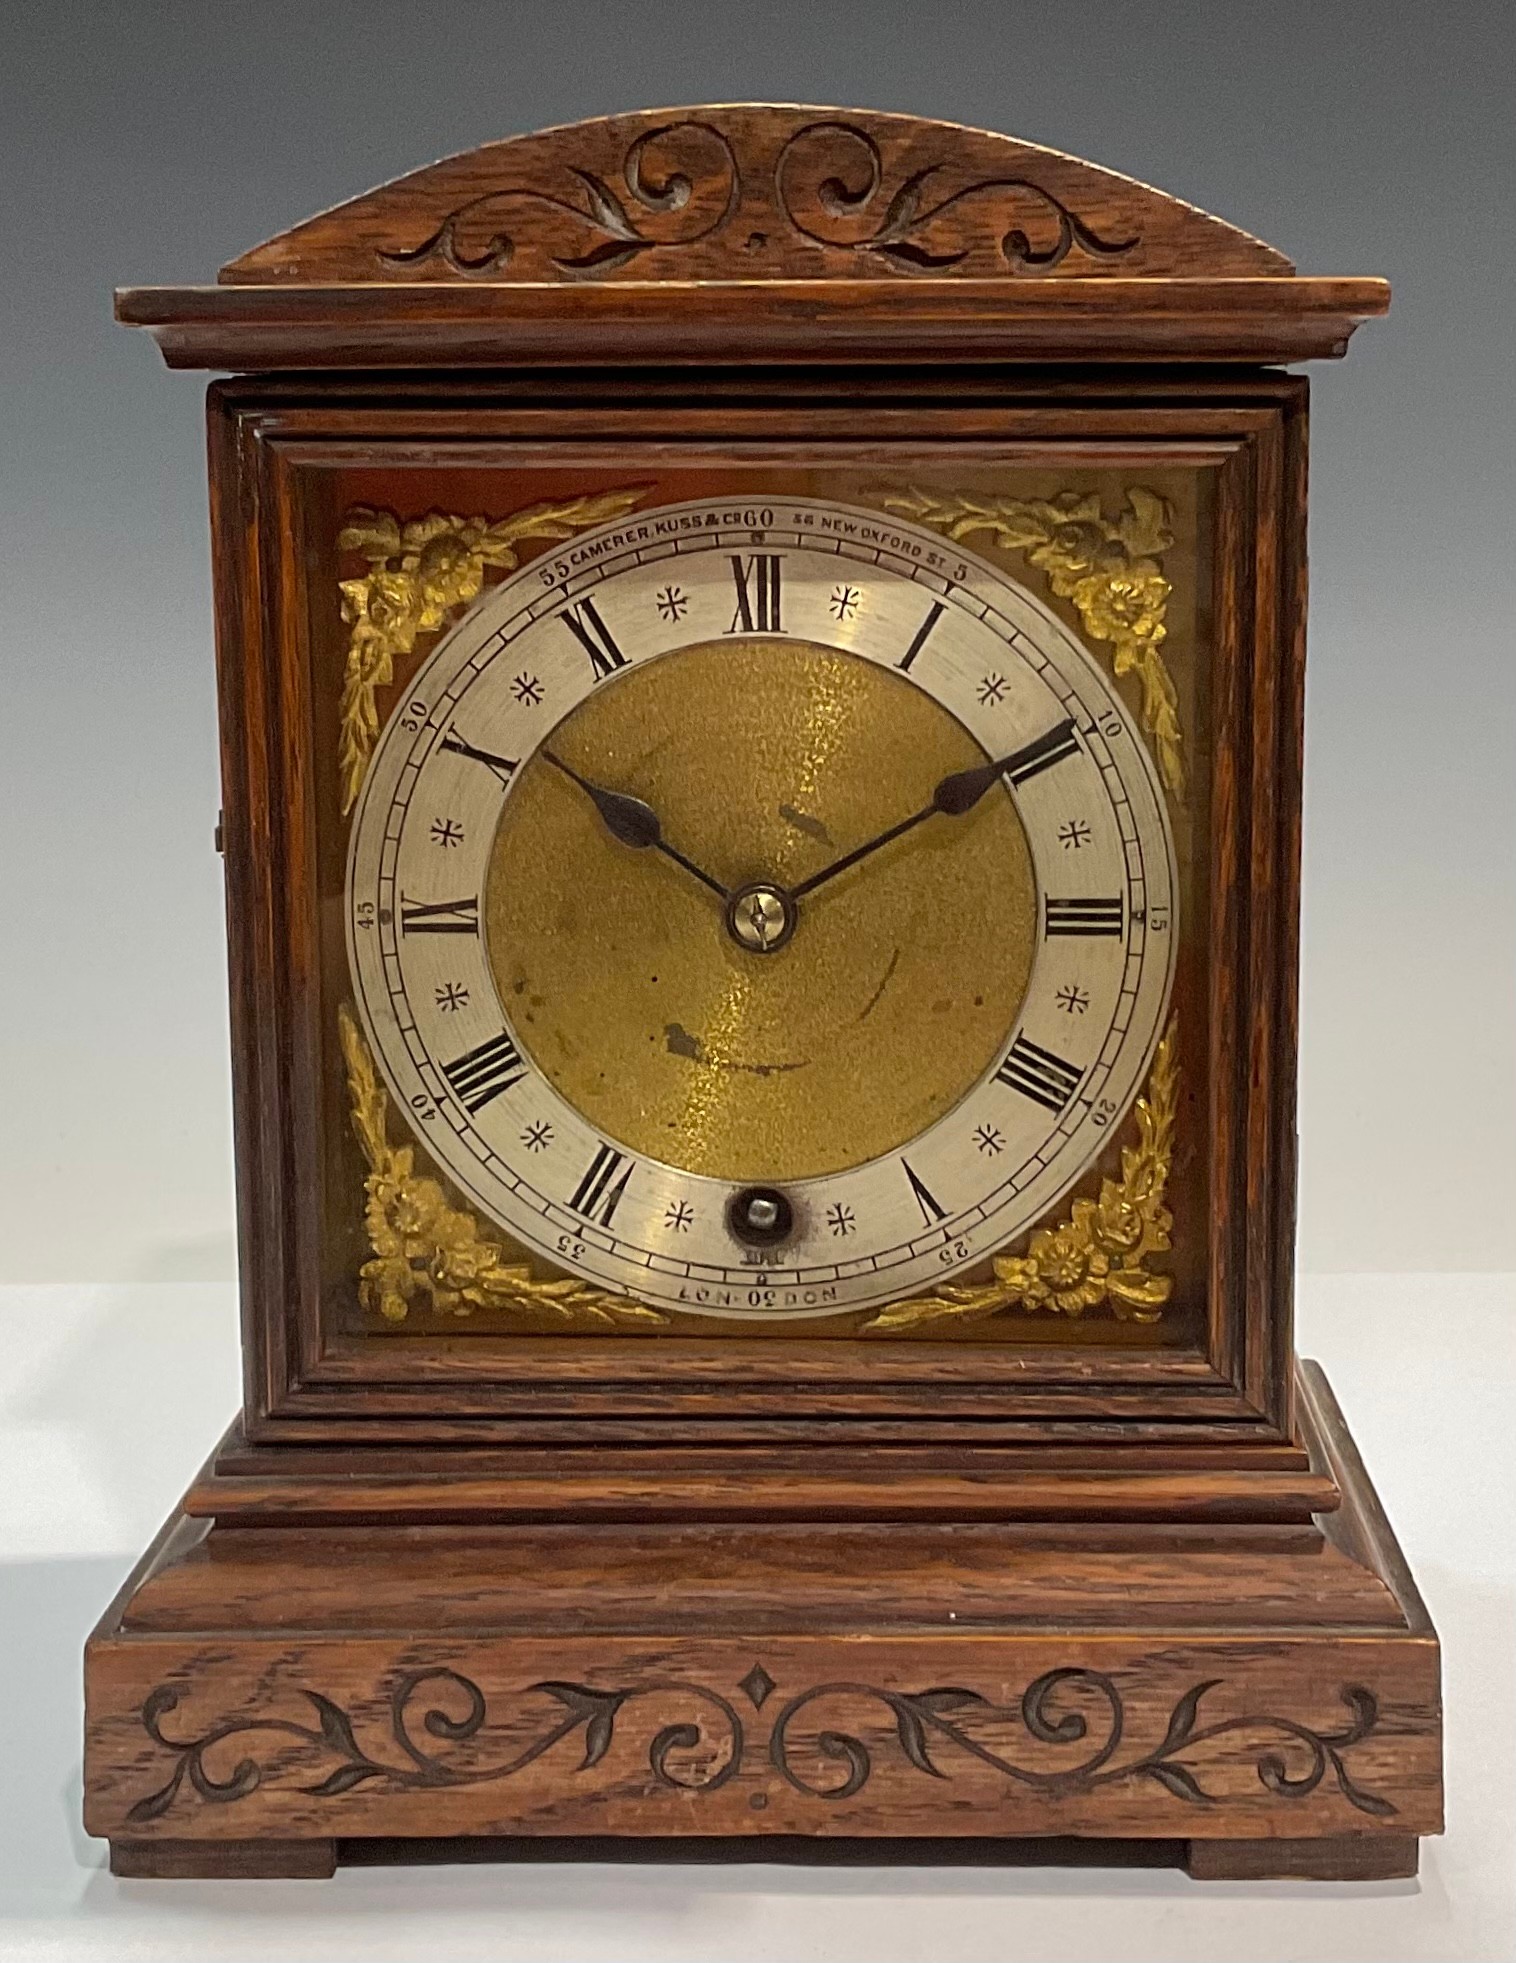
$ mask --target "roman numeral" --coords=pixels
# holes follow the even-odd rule
[[[415,902],[401,895],[401,924],[403,933],[443,933],[478,934],[478,898],[470,897],[446,902],[430,903]]]
[[[1075,723],[1071,720],[1065,720],[1050,729],[1019,752],[1014,764],[1008,767],[1005,773],[1012,784],[1019,785],[1079,751]]]
[[[607,677],[626,665],[626,660],[591,599],[585,599],[563,610],[559,616],[575,635],[590,658],[597,681]]]
[[[510,760],[472,745],[454,731],[449,731],[440,741],[439,748],[444,749],[482,763],[493,771],[507,784],[519,766],[519,760]]]
[[[614,1213],[630,1179],[634,1163],[608,1145],[601,1144],[568,1204],[587,1219],[597,1220],[607,1228],[611,1225]]]
[[[470,1114],[476,1113],[526,1075],[526,1065],[510,1034],[503,1032],[442,1066],[443,1073]]]
[[[781,632],[781,556],[769,554],[755,554],[746,558],[733,554],[730,560],[735,588],[736,611],[727,633],[746,632]]]
[[[924,1225],[930,1226],[946,1218],[946,1211],[907,1161],[902,1158],[901,1164],[922,1214]]]
[[[1054,1113],[1062,1113],[1081,1080],[1083,1070],[1023,1037],[1018,1035],[995,1078]]]
[[[1124,930],[1124,905],[1121,896],[1111,898],[1045,898],[1045,935],[1050,936],[1121,936]]]
[[[945,610],[942,602],[933,602],[903,657],[897,665],[900,671],[907,672]]]

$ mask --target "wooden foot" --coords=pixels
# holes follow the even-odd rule
[[[337,1864],[334,1838],[300,1840],[224,1841],[194,1840],[110,1840],[110,1870],[117,1877],[139,1879],[324,1879],[333,1876]]]
[[[1418,1871],[1419,1839],[1412,1834],[1326,1837],[1312,1839],[1190,1840],[1186,1867],[1192,1878],[1204,1880],[1238,1880],[1292,1878],[1335,1881],[1371,1881],[1414,1878]]]

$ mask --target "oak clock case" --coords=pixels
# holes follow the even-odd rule
[[[244,1363],[243,1408],[90,1640],[86,1658],[85,1820],[125,1875],[327,1874],[352,1843],[508,1836],[1047,1836],[1162,1843],[1199,1876],[1404,1877],[1442,1818],[1438,1641],[1324,1377],[1295,1354],[1291,1317],[1307,384],[1289,365],[1334,357],[1389,298],[1382,281],[1301,276],[1275,248],[1156,189],[1016,139],[906,116],[740,104],[607,118],[482,146],[362,195],[242,254],[209,286],[119,293],[173,365],[218,371],[208,401]]]

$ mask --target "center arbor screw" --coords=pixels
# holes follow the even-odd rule
[[[768,880],[744,885],[730,896],[726,909],[726,925],[733,939],[747,951],[762,954],[774,953],[786,945],[794,933],[797,917],[796,903],[785,889]]]

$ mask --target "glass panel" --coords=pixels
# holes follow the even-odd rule
[[[324,1311],[344,1332],[510,1341],[524,1334],[1149,1346],[1198,1342],[1205,1294],[1209,719],[1209,475],[1192,467],[985,464],[638,466],[330,471],[310,537],[325,1028],[326,1213]]]

